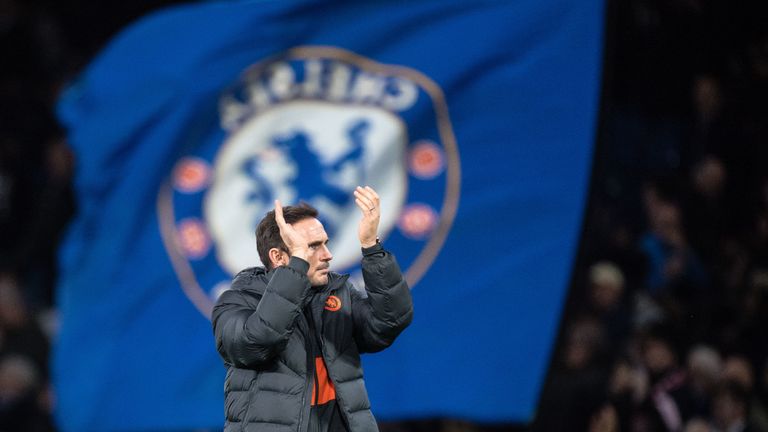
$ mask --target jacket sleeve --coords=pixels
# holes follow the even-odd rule
[[[291,258],[289,265],[275,270],[267,286],[261,299],[255,309],[247,303],[242,292],[236,289],[226,291],[221,295],[212,312],[212,323],[218,351],[226,363],[242,368],[255,368],[269,361],[284,349],[296,323],[296,318],[300,314],[311,288],[306,273],[309,266],[307,262],[298,258]],[[237,276],[232,285],[239,283]]]
[[[360,352],[377,352],[391,345],[399,334],[411,323],[413,316],[413,305],[410,290],[393,255],[379,244],[363,250],[362,271],[367,297],[366,299],[353,288],[352,293],[352,310],[355,327],[354,336]]]

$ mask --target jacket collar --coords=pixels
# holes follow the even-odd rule
[[[342,287],[346,282],[350,276],[349,274],[341,274],[333,272],[329,272],[329,282],[325,285],[317,288],[319,292],[324,293],[332,291]]]

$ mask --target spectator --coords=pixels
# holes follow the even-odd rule
[[[705,156],[695,164],[691,171],[691,193],[687,196],[685,209],[686,217],[685,223],[686,237],[691,239],[691,245],[702,257],[704,263],[711,268],[715,266],[720,255],[720,246],[725,236],[725,230],[730,227],[727,219],[728,209],[725,194],[727,178],[727,172],[726,168],[720,159],[711,154]]]
[[[717,391],[714,398],[713,419],[716,432],[762,432],[760,429],[748,422],[749,406],[749,396],[747,390],[737,383],[727,382]]]
[[[41,378],[33,363],[24,356],[16,355],[7,355],[0,358],[0,430],[10,431],[41,432],[51,430],[50,415],[44,410],[39,401],[39,394],[41,387]]]
[[[634,430],[632,426],[635,409],[646,397],[648,390],[648,376],[645,370],[636,366],[628,357],[623,357],[618,359],[614,365],[610,380],[608,387],[608,399],[613,407],[616,409],[619,426],[618,430],[625,431]]]
[[[594,415],[592,417],[589,428],[589,432],[619,432],[619,424],[618,415],[615,408],[611,404],[606,404],[600,408],[600,410]]]
[[[752,424],[754,429],[761,430],[766,430],[768,414],[765,405],[756,388],[756,382],[754,369],[750,361],[745,356],[735,354],[728,357],[725,362],[723,369],[723,379],[724,383],[732,383],[737,385],[745,391],[748,397],[748,423]]]
[[[646,190],[645,199],[649,229],[641,239],[641,248],[648,258],[649,265],[647,283],[647,289],[652,298],[661,306],[665,314],[665,320],[675,327],[675,331],[681,334],[683,329],[689,340],[701,340],[706,330],[709,295],[709,281],[705,267],[694,250],[690,246],[685,235],[680,207],[675,201],[663,196],[658,184],[650,184]]]
[[[2,342],[0,346],[0,352],[20,354],[30,359],[38,370],[38,374],[47,374],[48,358],[48,340],[36,320],[30,316],[19,287],[17,279],[13,273],[0,273],[0,331]]]
[[[682,429],[686,421],[692,417],[694,405],[686,371],[680,367],[678,361],[677,346],[670,328],[660,324],[647,330],[640,338],[640,357],[643,366],[648,375],[648,390],[634,412],[632,420],[632,430],[637,432],[650,431],[678,431]]]
[[[685,426],[684,432],[714,432],[709,423],[705,420],[699,417],[695,417],[688,421]]]
[[[594,318],[601,328],[601,347],[605,355],[612,358],[621,352],[627,336],[630,330],[631,318],[629,297],[626,292],[624,274],[615,264],[607,261],[602,261],[592,265],[589,270],[588,279],[588,288],[587,301],[583,308],[581,315]]]
[[[721,356],[714,348],[704,345],[699,345],[694,347],[689,351],[687,361],[687,371],[691,392],[693,407],[692,407],[694,415],[706,418],[711,410],[711,398],[720,382],[723,368],[723,362]]]
[[[588,430],[591,421],[590,417],[600,406],[603,400],[604,389],[608,379],[601,355],[603,335],[603,329],[598,320],[588,317],[581,317],[568,325],[565,344],[557,359],[552,376],[542,391],[539,412],[532,430],[537,431]]]

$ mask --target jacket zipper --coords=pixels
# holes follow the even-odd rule
[[[317,399],[319,396],[319,381],[317,372],[316,361],[316,354],[313,349],[310,351],[308,351],[308,356],[307,358],[312,360],[311,364],[312,368],[312,373],[311,375],[313,383],[313,392],[311,397],[310,395],[310,407],[317,403]],[[317,330],[314,318],[308,319],[309,329],[313,336],[317,336]],[[309,313],[312,314],[312,306],[310,305]],[[314,348],[314,343],[310,343],[309,346]],[[311,407],[310,410],[311,413]]]
[[[321,354],[322,358],[326,365],[327,376],[333,384],[336,390],[335,395],[337,400],[337,404],[342,415],[346,423],[347,430],[351,430],[350,422],[345,408],[347,404],[344,404],[338,389],[337,383],[334,377],[332,376],[330,367],[328,369],[327,355],[325,351],[325,342],[324,342],[322,329],[324,326],[324,321],[323,319],[326,313],[324,308],[321,312],[320,320],[321,330],[315,329],[317,333],[317,340],[319,341]],[[329,290],[322,296],[322,305],[324,305],[333,290]]]

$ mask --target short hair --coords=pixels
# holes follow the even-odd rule
[[[623,288],[625,281],[624,275],[620,268],[612,262],[605,261],[601,261],[592,265],[589,269],[589,279],[591,283],[598,284],[608,284],[616,287]]]
[[[271,271],[272,265],[269,256],[270,249],[277,248],[288,253],[290,252],[282,239],[275,217],[274,209],[267,213],[259,223],[256,229],[256,237],[258,253],[264,267]],[[283,216],[287,224],[293,224],[302,220],[310,218],[317,218],[319,213],[315,208],[303,202],[297,206],[283,206]]]

